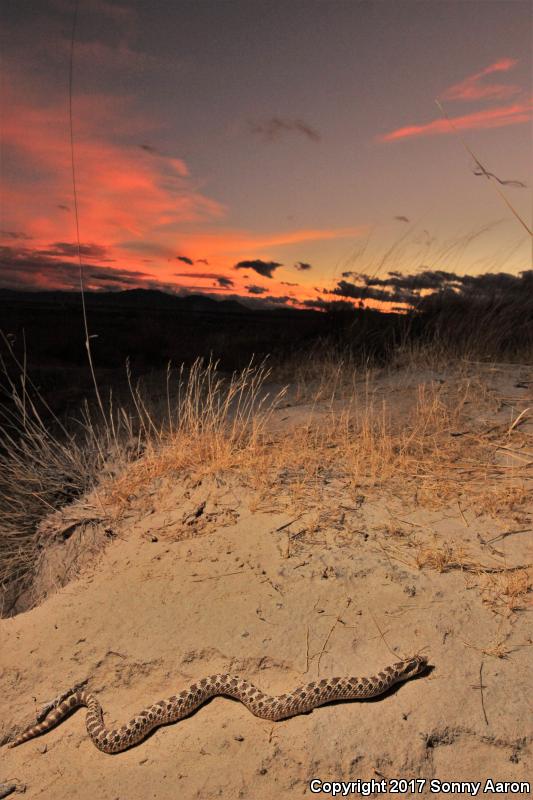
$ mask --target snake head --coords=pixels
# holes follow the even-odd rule
[[[403,679],[407,680],[423,671],[427,667],[428,659],[424,656],[416,655],[411,658],[404,660],[397,665],[403,676]]]

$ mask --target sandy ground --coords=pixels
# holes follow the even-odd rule
[[[48,734],[14,749],[2,748],[0,780],[26,786],[26,798],[126,800],[185,798],[278,798],[312,796],[310,780],[427,779],[419,793],[407,790],[403,797],[431,796],[429,781],[482,781],[499,781],[532,780],[531,607],[526,601],[511,612],[494,581],[513,566],[531,564],[533,503],[521,505],[520,515],[495,518],[453,505],[433,511],[407,505],[396,497],[381,498],[350,491],[333,477],[324,487],[319,507],[288,514],[277,496],[262,503],[230,473],[217,479],[161,483],[142,512],[133,505],[128,515],[108,533],[88,525],[80,535],[78,546],[88,551],[103,537],[107,540],[76,578],[31,611],[1,621],[0,744],[31,723],[44,703],[84,678],[103,704],[108,724],[122,724],[141,708],[215,672],[245,675],[264,691],[280,694],[319,677],[372,674],[401,657],[422,651],[434,669],[374,702],[341,702],[277,724],[257,719],[238,702],[216,697],[186,720],[160,729],[134,749],[111,757],[98,751],[86,734],[83,708]],[[456,565],[444,571],[417,567],[413,555],[423,546],[438,548],[451,541],[460,542],[473,562],[504,571],[484,574]],[[512,528],[526,531],[485,543]],[[505,659],[490,653],[504,642]],[[524,388],[514,390],[523,405]]]

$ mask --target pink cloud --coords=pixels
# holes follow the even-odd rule
[[[225,216],[224,205],[200,192],[183,159],[148,151],[131,142],[132,137],[143,136],[157,125],[147,122],[131,110],[128,98],[122,98],[91,95],[74,97],[74,130],[78,199],[83,239],[113,246],[124,240],[152,238],[160,230],[176,230],[182,223],[209,222]],[[9,109],[4,118],[2,128],[3,147],[8,148],[14,168],[5,179],[6,228],[24,231],[42,243],[68,239],[72,231],[66,229],[74,220],[66,220],[60,205],[71,205],[72,185],[69,127],[65,104],[56,101],[38,105],[25,100],[23,95],[5,89],[2,107]]]
[[[506,72],[512,69],[518,62],[514,59],[506,58],[493,63],[479,72],[467,77],[462,81],[448,88],[441,94],[440,99],[445,100],[456,100],[467,101],[483,99],[502,100],[521,92],[521,87],[512,84],[480,83],[485,76],[498,72]]]
[[[259,251],[278,246],[289,245],[312,241],[327,240],[348,237],[357,237],[367,232],[367,226],[345,228],[321,228],[300,229],[271,233],[252,233],[244,231],[226,230],[215,233],[205,232],[186,235],[182,240],[192,252],[203,252],[209,257],[240,255],[243,258],[248,257],[257,257],[263,254]]]
[[[482,129],[488,129],[508,126],[528,122],[532,119],[532,111],[533,105],[531,100],[511,105],[488,109],[460,116],[449,117],[456,130]],[[436,119],[429,123],[418,125],[408,125],[378,137],[379,141],[387,142],[402,139],[431,135],[448,134],[454,131],[446,119]]]

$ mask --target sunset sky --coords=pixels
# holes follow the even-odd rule
[[[525,222],[531,227],[531,3],[520,0],[381,0],[174,0],[79,0],[74,56],[72,107],[80,237],[86,289],[148,288],[207,293],[212,296],[256,298],[258,303],[297,304],[342,295],[342,281],[358,282],[358,273],[384,279],[389,271],[412,274],[437,270],[472,275],[500,272],[518,273],[531,268],[531,238],[495,190],[500,189]],[[0,288],[75,288],[79,287],[68,112],[69,58],[75,0],[5,0],[2,4],[2,183]],[[457,131],[492,177],[479,175]],[[455,128],[455,133],[434,102],[438,98]]]

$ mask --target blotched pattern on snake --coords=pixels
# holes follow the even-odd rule
[[[185,718],[210,698],[217,696],[227,696],[240,700],[256,717],[277,721],[308,712],[326,703],[341,700],[363,700],[381,695],[395,684],[410,679],[424,670],[428,660],[420,655],[397,663],[370,677],[336,677],[320,680],[297,688],[287,694],[276,696],[265,694],[249,682],[239,677],[226,674],[217,674],[202,679],[179,694],[158,702],[144,709],[121,728],[109,729],[104,724],[102,707],[94,695],[85,691],[73,691],[41,722],[30,727],[18,736],[9,746],[14,747],[48,731],[55,726],[77,707],[87,706],[86,725],[89,736],[98,749],[109,754],[121,752],[140,742],[155,728]]]

